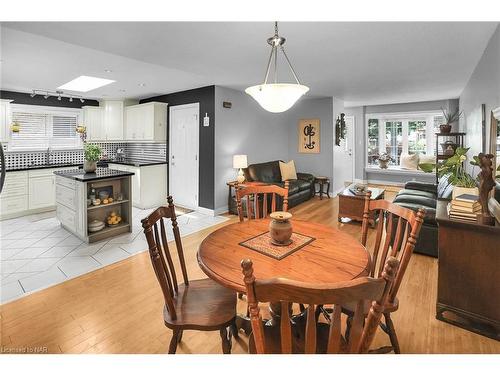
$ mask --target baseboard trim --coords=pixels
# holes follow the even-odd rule
[[[226,206],[220,207],[215,209],[214,211],[215,215],[220,215],[225,214],[229,212],[229,209],[227,205]]]
[[[25,216],[44,213],[56,210],[56,206],[51,206],[49,207],[34,209],[26,210],[0,216],[0,221],[12,219],[20,217]]]
[[[370,183],[380,185],[396,186],[400,187],[404,187],[405,183],[389,181],[377,180],[368,179],[367,181],[368,185]]]
[[[210,216],[216,216],[215,211],[212,209],[210,209],[202,207],[199,207],[195,210],[203,214]]]

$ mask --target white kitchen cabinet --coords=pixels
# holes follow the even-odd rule
[[[104,121],[106,132],[106,140],[124,140],[124,105],[123,101],[104,101]]]
[[[28,175],[27,171],[17,171],[15,172],[7,172],[3,189],[0,198],[0,212],[1,218],[11,217],[16,215],[18,213],[26,211],[28,208]]]
[[[166,139],[167,103],[151,102],[137,105],[129,106],[125,108],[126,119],[125,124],[125,140],[134,141],[165,141]]]
[[[83,123],[87,130],[87,141],[97,141],[106,139],[106,130],[104,124],[104,108],[96,106],[83,106]]]
[[[120,141],[124,140],[124,105],[123,101],[103,101],[100,106],[87,106],[83,107],[83,112],[84,124],[87,129],[87,141]]]
[[[29,214],[53,210],[55,206],[56,199],[55,186],[55,178],[54,171],[65,169],[74,169],[78,167],[65,167],[61,168],[37,169],[26,171],[15,171],[7,172],[3,191],[0,196],[0,218],[3,219],[17,217]]]
[[[155,208],[166,204],[167,168],[166,164],[163,164],[137,167],[110,163],[108,168],[135,173],[134,174],[131,179],[132,183],[132,202],[133,206],[142,209]]]
[[[8,142],[10,133],[11,113],[10,104],[11,100],[0,99],[0,142]]]

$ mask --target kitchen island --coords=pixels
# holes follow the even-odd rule
[[[97,168],[95,173],[86,173],[82,170],[65,170],[53,172],[56,176],[56,209],[57,217],[64,228],[87,243],[95,242],[128,232],[132,231],[131,223],[132,217],[132,200],[131,177],[135,173],[105,168]]]

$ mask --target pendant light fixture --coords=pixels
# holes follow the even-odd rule
[[[269,59],[263,84],[248,87],[245,92],[251,96],[266,110],[270,112],[277,113],[283,112],[291,108],[300,97],[309,91],[308,87],[301,84],[297,76],[285,51],[283,46],[286,39],[278,35],[278,23],[275,21],[275,35],[267,39],[267,43],[271,46],[271,53]],[[277,83],[277,69],[278,49],[282,52],[295,79],[296,83]],[[270,69],[274,59],[274,83],[268,83]]]

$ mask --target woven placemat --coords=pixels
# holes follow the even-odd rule
[[[294,232],[291,237],[292,242],[288,245],[282,246],[278,246],[271,243],[271,237],[269,232],[265,232],[263,233],[244,241],[238,244],[240,245],[275,259],[280,260],[314,241],[315,238]]]

